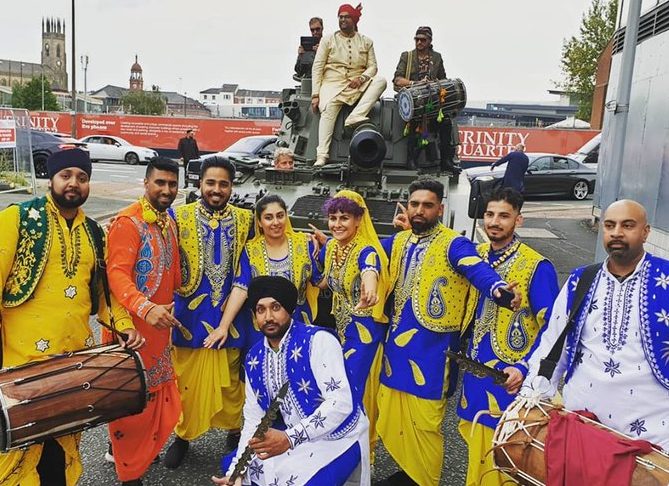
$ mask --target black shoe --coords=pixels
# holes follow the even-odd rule
[[[170,446],[167,451],[164,458],[164,464],[166,468],[171,469],[175,469],[179,467],[183,460],[188,450],[189,446],[189,441],[176,437],[174,441]]]
[[[374,483],[374,486],[418,486],[418,483],[414,482],[404,471],[400,470],[389,477],[381,481]]]
[[[141,478],[138,479],[129,481],[125,481],[121,483],[122,485],[123,486],[143,486],[143,482],[142,482]]]
[[[226,438],[225,445],[226,449],[230,450],[234,450],[238,447],[241,436],[241,432],[229,432]]]

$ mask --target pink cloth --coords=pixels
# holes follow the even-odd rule
[[[630,486],[633,472],[636,466],[635,456],[650,453],[653,449],[652,444],[646,441],[621,438],[605,430],[583,421],[578,414],[597,421],[596,415],[581,410],[575,414],[565,414],[553,409],[550,415],[545,447],[545,455],[547,471],[547,486]]]

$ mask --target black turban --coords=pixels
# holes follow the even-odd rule
[[[54,153],[47,158],[47,167],[48,177],[51,178],[60,171],[68,168],[77,167],[87,173],[90,179],[92,171],[92,164],[88,153],[78,148],[73,148],[59,151]]]
[[[289,280],[283,277],[277,276],[259,276],[252,279],[248,289],[248,297],[247,303],[254,312],[257,304],[260,299],[268,297],[274,298],[291,315],[297,306],[298,292],[294,284]]]

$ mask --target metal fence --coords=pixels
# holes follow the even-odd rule
[[[32,151],[30,131],[30,119],[28,111],[23,109],[0,108],[0,193],[13,192],[25,192],[34,193],[36,188],[35,174],[32,156]]]

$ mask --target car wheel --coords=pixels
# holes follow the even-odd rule
[[[35,176],[37,178],[47,178],[48,176],[47,165],[47,161],[48,157],[42,153],[38,155],[34,156],[33,160],[34,164]]]
[[[585,200],[589,193],[589,187],[587,181],[583,180],[578,180],[574,185],[572,189],[572,197],[577,200]]]
[[[130,165],[136,165],[139,163],[139,159],[137,155],[133,152],[128,152],[125,157],[125,162]]]

